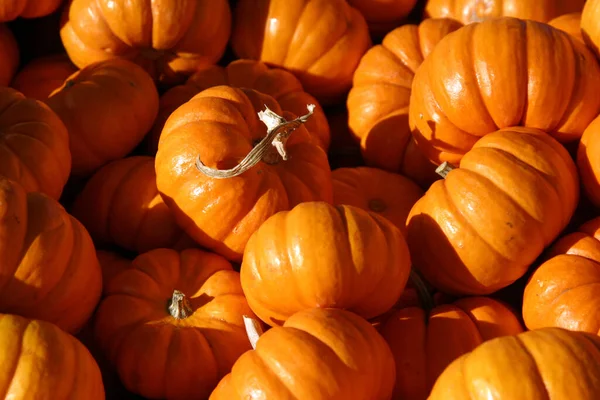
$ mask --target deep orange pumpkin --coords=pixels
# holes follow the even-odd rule
[[[600,115],[586,128],[579,144],[577,152],[577,164],[584,192],[588,198],[596,207],[600,207]]]
[[[585,43],[594,51],[597,56],[600,56],[600,24],[598,23],[600,14],[600,0],[587,0],[583,9],[581,17],[581,30]]]
[[[0,0],[0,22],[11,21],[17,19],[18,17],[27,18],[36,18],[43,17],[52,13],[58,9],[63,0]]]
[[[28,97],[36,99],[44,102],[52,92],[63,85],[66,79],[79,70],[72,63],[66,54],[56,54],[54,55],[46,56],[35,59],[24,66],[17,74],[12,82],[11,86]]]
[[[574,12],[572,13],[564,14],[549,21],[548,24],[569,34],[579,40],[583,42],[584,41],[581,28],[581,20],[582,12]]]
[[[2,60],[0,63],[0,86],[8,86],[18,68],[20,55],[19,48],[14,36],[9,28],[4,24],[0,23],[0,60]],[[0,14],[2,6],[0,3]]]
[[[106,295],[106,291],[109,286],[109,282],[118,274],[131,266],[131,260],[127,259],[113,251],[97,250],[97,255],[102,272],[103,290],[103,295]]]
[[[366,20],[372,35],[377,36],[382,36],[396,27],[399,26],[417,4],[417,0],[348,0],[349,4],[357,9],[362,13]]]

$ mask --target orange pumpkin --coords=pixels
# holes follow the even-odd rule
[[[523,317],[528,329],[535,329],[554,326],[567,329],[600,334],[600,216],[582,225],[577,232],[566,235],[554,244],[549,253],[549,257],[532,275],[524,291],[523,306]]]
[[[285,123],[278,128],[269,130],[270,136],[266,137],[266,125],[259,120],[258,111],[265,118],[265,106],[281,115],[281,107],[272,97],[250,89],[240,89],[228,86],[218,86],[204,90],[171,114],[161,134],[155,164],[158,189],[181,227],[199,244],[233,260],[240,261],[248,239],[267,218],[279,211],[288,210],[301,202],[312,201],[332,201],[331,175],[326,154],[321,147],[315,144],[306,128],[297,121]],[[223,179],[199,170],[199,165],[212,170],[244,167],[235,174],[216,170],[229,176]],[[282,116],[290,121],[295,115],[285,111]],[[280,153],[274,151],[271,140],[279,146]],[[298,128],[288,136],[292,128]],[[287,160],[282,159],[281,154],[286,155]],[[261,139],[260,145],[252,146]]]
[[[415,75],[410,103],[409,120],[413,135],[421,148],[432,161],[457,163],[479,138],[496,130],[513,126],[524,126],[544,130],[563,143],[578,141],[587,125],[600,113],[600,66],[589,49],[566,33],[542,23],[506,17],[468,25],[446,36],[423,63]]]
[[[378,36],[383,35],[401,24],[417,4],[417,0],[348,0],[349,4],[359,10],[365,18],[369,27],[371,34]]]
[[[0,175],[18,182],[28,192],[42,192],[55,199],[59,198],[68,179],[71,169],[71,156],[69,148],[69,137],[66,127],[58,116],[44,104],[36,100],[27,98],[15,90],[7,87],[0,87]]]
[[[0,294],[0,312],[20,315],[29,318],[41,319],[52,322],[68,332],[77,332],[91,315],[99,299],[102,285],[101,273],[93,243],[84,227],[74,218],[68,214],[58,202],[41,193],[27,193],[19,184],[0,176]]]
[[[577,164],[581,179],[583,190],[587,197],[596,207],[600,207],[600,118],[598,116],[585,130],[578,147],[577,154]]]
[[[368,211],[380,214],[399,228],[404,235],[406,234],[406,219],[411,209],[418,199],[424,195],[423,190],[416,184],[404,176],[373,168],[365,167],[341,168],[332,171],[333,191],[334,198],[333,205],[348,205],[358,207]]]
[[[44,102],[52,92],[63,85],[66,79],[79,70],[71,62],[66,54],[56,54],[54,55],[46,56],[35,59],[24,66],[17,74],[12,82],[11,86],[28,97],[36,99]]]
[[[254,349],[243,354],[235,363],[230,374],[225,376],[210,396],[209,400],[239,400],[253,398],[285,400],[299,399],[322,400],[386,400],[390,398],[394,382],[395,364],[389,348],[383,339],[367,321],[348,311],[337,309],[312,308],[296,313],[287,320],[284,326],[270,329],[259,338]]]
[[[598,23],[600,14],[600,0],[587,0],[583,9],[581,17],[581,32],[585,42],[595,53],[598,57],[600,54],[600,23]]]
[[[243,295],[238,274],[223,257],[197,249],[188,249],[179,253],[170,249],[156,249],[136,257],[130,266],[107,283],[106,294],[97,311],[95,323],[95,335],[104,352],[115,367],[123,383],[128,390],[149,398],[158,398],[170,400],[207,398],[222,377],[229,372],[237,358],[251,347],[244,329],[243,315],[254,316]]]
[[[179,83],[198,68],[216,63],[224,53],[231,32],[231,11],[227,0],[164,0],[148,2],[144,1],[114,0],[72,0],[64,10],[60,32],[63,45],[74,64],[81,68],[99,61],[117,58],[124,58],[130,60],[143,67],[153,78],[165,83]]]
[[[101,250],[97,250],[97,255],[102,272],[103,290],[103,295],[106,295],[106,292],[109,286],[108,283],[117,275],[124,270],[130,267],[132,261],[112,251]]]
[[[337,102],[342,99],[350,88],[353,74],[361,57],[371,44],[367,24],[361,13],[343,0],[238,0],[235,11],[231,45],[238,58],[253,59],[260,60],[270,65],[284,68],[292,72],[298,77],[306,91],[316,97],[323,105]]]
[[[572,332],[558,328],[547,328],[523,333],[517,335],[497,338],[484,343],[471,352],[464,355],[453,362],[442,374],[433,387],[429,400],[488,400],[492,395],[494,399],[504,400],[563,399],[596,400],[600,391],[600,337],[586,333]]]
[[[58,9],[63,0],[0,0],[0,22],[11,21],[17,19],[18,17],[27,18],[37,18],[46,16],[52,13]]]
[[[158,111],[158,95],[156,87],[148,74],[138,66],[126,60],[113,59],[89,65],[68,78],[63,85],[54,91],[46,102],[63,120],[69,131],[71,152],[73,160],[72,171],[73,176],[81,177],[90,175],[106,163],[123,157],[132,151],[150,129]]]
[[[311,118],[305,124],[308,131],[314,136],[315,141],[327,152],[330,141],[330,135],[328,122],[322,109],[313,97],[304,91],[301,84],[293,74],[278,68],[270,68],[262,62],[253,60],[235,60],[225,67],[217,66],[209,66],[199,70],[189,77],[185,84],[173,87],[161,96],[159,106],[159,112],[149,139],[150,151],[156,153],[160,134],[168,117],[180,106],[202,91],[215,86],[226,85],[243,88],[250,88],[271,96],[279,103],[283,110],[299,115],[305,112],[307,104],[316,104],[316,109]]]
[[[249,304],[258,317],[271,326],[280,325],[294,313],[312,307],[333,307],[347,309],[365,318],[373,318],[389,310],[398,300],[406,284],[410,269],[410,257],[405,240],[398,228],[381,216],[350,206],[333,206],[323,202],[306,202],[298,205],[291,210],[277,213],[267,220],[251,237],[246,247],[240,272],[242,285]]]
[[[531,264],[567,225],[578,203],[579,188],[576,168],[566,149],[546,133],[535,129],[514,127],[486,135],[463,157],[458,168],[451,170],[443,180],[435,182],[424,196],[415,204],[408,218],[407,239],[414,265],[434,287],[447,293],[480,295],[489,294],[509,285],[522,276]]]
[[[428,185],[436,180],[435,167],[422,153],[411,136],[408,121],[409,102],[413,78],[416,70],[443,37],[461,27],[461,23],[448,19],[427,19],[419,25],[404,25],[387,34],[382,43],[371,48],[362,58],[354,74],[353,85],[347,99],[348,121],[350,129],[360,143],[363,157],[368,165],[400,173]]]
[[[452,18],[467,24],[497,17],[514,17],[542,22],[546,22],[561,15],[573,12],[581,11],[586,0],[469,0],[428,0],[425,9],[425,13],[426,17],[440,18]]]
[[[20,55],[18,45],[10,29],[4,24],[0,23],[0,58],[3,62],[0,62],[0,86],[8,86],[18,68]],[[0,13],[1,15],[2,6],[0,3]]]
[[[569,34],[579,40],[583,42],[584,41],[581,28],[581,20],[582,12],[574,12],[572,13],[564,14],[549,21],[548,24]]]
[[[106,244],[115,244],[124,249],[141,253],[157,248],[169,248],[194,244],[176,223],[169,209],[158,192],[154,167],[154,157],[144,156],[133,156],[109,163],[96,172],[87,183],[74,202],[72,212],[83,224],[97,243]]]
[[[40,399],[53,399],[57,400],[70,399],[105,400],[105,393],[100,370],[96,362],[85,346],[72,336],[50,323],[37,320],[32,320],[15,315],[0,314],[0,352],[2,359],[0,366],[0,391],[6,399],[17,400]]]

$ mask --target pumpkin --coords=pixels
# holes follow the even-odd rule
[[[20,315],[25,317],[44,320],[54,323],[67,332],[77,332],[91,315],[99,299],[102,285],[101,273],[93,243],[84,227],[74,218],[68,214],[58,202],[41,193],[26,193],[23,187],[13,181],[0,176],[0,288],[2,295],[0,299],[0,312]]]
[[[228,86],[217,86],[202,91],[170,115],[161,134],[155,162],[158,188],[165,202],[172,211],[176,221],[197,243],[235,261],[241,261],[243,251],[250,236],[271,215],[306,201],[332,201],[331,175],[326,154],[321,147],[315,144],[306,128],[301,124],[310,118],[310,113],[296,120],[290,112],[283,112],[283,119],[273,113],[282,115],[281,107],[272,97],[250,89],[241,89]],[[270,127],[268,137],[266,126],[259,119],[258,111],[265,122],[278,122]],[[271,143],[278,145],[277,153]]]
[[[0,86],[8,86],[18,68],[20,55],[19,48],[14,36],[9,28],[0,22],[0,58],[2,61],[0,64]],[[2,5],[0,5],[0,13],[1,11]]]
[[[46,105],[36,100],[27,98],[16,90],[6,87],[0,87],[0,175],[18,182],[28,192],[42,192],[55,199],[59,198],[68,179],[71,168],[71,156],[69,148],[69,137],[66,127],[58,116]]]
[[[586,333],[572,332],[558,328],[547,328],[539,330],[528,331],[515,336],[506,336],[487,341],[472,351],[455,360],[440,376],[433,388],[428,400],[482,400],[491,398],[501,400],[518,399],[523,400],[544,399],[555,400],[561,399],[596,400],[600,391],[600,337]]]
[[[165,0],[146,2],[123,0],[72,0],[64,10],[60,32],[62,42],[73,63],[81,68],[99,61],[117,58],[125,58],[141,66],[155,79],[165,84],[179,83],[198,68],[216,63],[224,53],[231,32],[231,11],[227,0]]]
[[[176,223],[169,209],[158,192],[154,167],[154,157],[144,156],[134,156],[111,162],[96,172],[86,184],[75,200],[71,213],[82,222],[96,242],[102,244],[115,244],[122,248],[139,253],[143,253],[156,248],[169,248],[194,244]]]
[[[579,40],[583,42],[584,40],[582,35],[581,26],[581,20],[582,12],[574,12],[572,13],[564,14],[549,21],[548,24],[569,34]]]
[[[598,24],[600,12],[600,0],[587,0],[583,9],[581,17],[581,24],[580,26],[582,35],[585,42],[595,53],[598,57],[600,54],[600,24]]]
[[[513,17],[542,22],[546,22],[561,15],[573,12],[581,11],[586,0],[476,0],[428,0],[425,7],[425,16],[436,18],[451,18],[460,21],[464,24],[468,24],[498,17]]]
[[[401,175],[369,167],[359,167],[355,168],[340,168],[332,171],[333,191],[334,200],[333,205],[348,205],[361,208],[367,211],[378,213],[387,219],[400,229],[402,233],[406,235],[406,219],[411,209],[418,199],[423,196],[423,190],[411,180]]]
[[[371,48],[362,58],[353,78],[353,85],[347,99],[348,121],[350,129],[360,143],[363,156],[367,165],[401,173],[420,182],[427,186],[437,179],[434,166],[421,152],[412,137],[408,122],[409,103],[412,83],[415,72],[424,60],[443,37],[461,27],[461,23],[448,19],[426,19],[419,25],[404,25],[387,34],[382,43]]]
[[[37,18],[46,16],[57,10],[62,2],[62,0],[0,0],[0,22],[11,21],[17,19],[18,17],[27,18]]]
[[[156,87],[148,74],[138,66],[126,60],[120,59],[113,59],[89,65],[72,75],[50,95],[46,102],[61,118],[69,131],[71,152],[73,161],[72,174],[77,177],[89,176],[106,163],[124,157],[139,144],[151,127],[158,111],[158,95]]]
[[[239,275],[223,257],[197,249],[187,249],[180,253],[171,249],[156,249],[138,256],[132,262],[131,266],[115,276],[107,283],[106,296],[99,306],[95,321],[95,336],[104,353],[115,367],[123,383],[127,389],[144,397],[172,400],[197,398],[205,399],[242,353],[251,348],[244,329],[243,315],[253,316],[242,292]]]
[[[394,383],[395,365],[389,348],[383,339],[367,321],[346,310],[313,308],[298,312],[289,318],[283,326],[270,329],[253,342],[254,349],[243,354],[235,363],[230,374],[225,376],[210,396],[209,400],[239,400],[253,398],[285,400],[301,399],[322,400],[385,400],[390,398]],[[248,330],[256,334],[258,330]]]
[[[231,41],[233,51],[240,58],[260,60],[270,65],[284,68],[294,73],[298,78],[306,91],[317,98],[322,105],[340,102],[350,88],[353,74],[361,57],[371,44],[368,27],[362,14],[343,0],[239,0],[234,11],[234,24]]]
[[[417,0],[348,0],[349,4],[360,11],[366,19],[371,34],[377,36],[381,36],[398,26],[409,14],[416,5]]]
[[[579,188],[576,168],[566,149],[545,132],[529,128],[513,127],[483,136],[463,158],[458,168],[452,169],[443,180],[435,182],[411,210],[407,220],[407,240],[414,265],[435,288],[451,294],[483,295],[492,293],[511,284],[525,273],[530,265],[567,225],[578,203]]]
[[[457,163],[479,138],[496,130],[514,126],[524,126],[546,131],[562,143],[577,142],[587,126],[600,112],[600,97],[596,95],[600,87],[600,66],[591,52],[582,44],[566,33],[542,23],[506,17],[468,25],[446,36],[425,60],[414,77],[409,110],[409,123],[419,146],[431,160],[438,164],[444,162]]]
[[[350,206],[333,206],[324,202],[306,202],[298,205],[291,210],[279,212],[264,222],[248,241],[240,270],[242,286],[250,306],[258,317],[270,325],[280,325],[294,313],[312,307],[331,307],[347,309],[365,318],[373,318],[386,312],[398,301],[407,281],[410,269],[410,257],[405,240],[400,230],[380,215]]]
[[[208,66],[199,70],[189,77],[185,84],[171,88],[160,97],[159,112],[149,139],[150,151],[156,153],[160,134],[170,114],[197,94],[204,90],[214,86],[225,85],[243,88],[250,88],[271,96],[279,103],[284,110],[300,115],[304,113],[306,104],[316,104],[316,109],[311,118],[305,124],[308,131],[314,136],[315,142],[327,151],[329,147],[330,137],[329,126],[323,110],[312,96],[305,92],[297,78],[291,73],[279,68],[270,68],[264,63],[254,60],[235,60],[225,67],[217,66]]]
[[[106,295],[106,290],[109,288],[108,283],[117,275],[124,270],[130,267],[132,261],[124,257],[113,251],[101,250],[97,250],[97,255],[102,272],[103,291],[103,295]]]
[[[576,159],[583,189],[586,196],[596,207],[600,207],[600,141],[598,137],[600,134],[600,117],[597,117],[585,130],[580,142],[578,146]]]
[[[567,235],[558,240],[549,251],[547,260],[539,266],[530,278],[524,291],[523,304],[523,317],[528,329],[536,329],[553,326],[571,330],[584,331],[596,334],[600,334],[600,216],[585,223],[575,232]]]
[[[0,390],[6,399],[17,400],[35,399],[44,400],[57,400],[78,399],[101,400],[105,399],[105,392],[99,367],[87,348],[75,338],[52,324],[44,321],[32,320],[16,315],[0,314],[0,352],[2,359],[0,366]]]
[[[44,102],[52,92],[63,85],[66,79],[79,70],[71,62],[66,54],[54,54],[37,58],[25,65],[17,74],[12,82],[11,86],[28,97],[36,99]]]

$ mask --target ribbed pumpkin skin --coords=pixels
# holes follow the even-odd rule
[[[306,129],[311,133],[317,143],[327,152],[330,141],[330,133],[328,121],[323,110],[314,97],[304,91],[301,84],[295,76],[289,72],[279,68],[270,68],[264,63],[254,60],[235,60],[225,67],[214,65],[197,70],[184,84],[171,88],[160,97],[159,112],[150,135],[150,151],[156,153],[161,132],[168,117],[180,106],[202,91],[215,86],[226,85],[241,88],[253,89],[273,97],[281,106],[283,110],[299,115],[306,114],[306,104],[316,104],[315,112],[305,124]]]
[[[87,348],[75,338],[50,323],[38,320],[32,320],[15,315],[0,314],[0,352],[2,359],[0,366],[0,391],[6,399],[17,400],[63,400],[72,399],[105,400],[105,392],[99,367]]]
[[[188,249],[179,253],[170,249],[157,249],[143,254],[134,259],[130,267],[108,282],[105,299],[100,304],[95,321],[95,336],[104,352],[115,367],[122,382],[128,390],[147,398],[174,400],[195,399],[206,399],[222,377],[229,372],[240,355],[251,348],[244,327],[242,315],[254,316],[244,297],[239,280],[239,275],[223,257],[197,249]],[[168,305],[175,289],[183,292],[189,300],[192,312],[187,318],[177,319],[169,314]]]
[[[581,17],[581,27],[582,35],[586,44],[594,51],[597,56],[600,55],[600,24],[598,24],[600,13],[600,0],[587,0],[583,9]]]
[[[323,202],[306,202],[295,207],[290,211],[279,212],[267,220],[250,239],[246,248],[240,272],[242,285],[250,306],[259,317],[271,326],[280,325],[293,314],[304,309],[315,307],[333,307],[347,309],[365,318],[373,318],[391,309],[399,298],[406,284],[410,269],[410,258],[404,237],[398,228],[381,216],[350,206],[332,206]]]
[[[315,144],[306,128],[302,126],[292,133],[286,145],[288,156],[288,161],[280,159],[274,165],[261,162],[246,172],[233,178],[221,179],[210,178],[196,169],[195,162],[199,155],[204,164],[211,168],[227,169],[235,166],[251,151],[254,141],[266,136],[266,126],[258,118],[257,112],[264,110],[265,105],[278,114],[289,120],[295,118],[295,114],[282,111],[280,106],[272,97],[250,89],[240,89],[228,86],[217,86],[205,90],[180,107],[169,117],[161,134],[155,165],[158,189],[181,227],[199,244],[235,261],[240,261],[248,239],[265,220],[279,211],[288,210],[301,202],[312,201],[332,201],[331,174],[326,154],[321,147]]]
[[[239,58],[260,60],[270,65],[284,68],[292,72],[298,77],[306,91],[317,98],[324,105],[339,102],[350,88],[353,74],[361,57],[371,44],[368,27],[362,14],[343,0],[238,0],[234,15],[234,27],[231,41],[232,49]]]
[[[16,183],[5,178],[0,178],[0,294],[0,312],[20,315],[29,318],[41,319],[54,323],[67,332],[77,332],[91,315],[99,299],[102,285],[101,272],[93,243],[84,227],[74,218],[67,213],[58,202],[40,193],[26,193],[24,189]]]
[[[63,0],[2,0],[0,3],[0,22],[12,21],[19,17],[26,18],[39,18],[50,14],[57,10]]]
[[[452,361],[473,350],[482,343],[493,338],[509,335],[515,335],[524,331],[516,315],[505,305],[491,298],[483,297],[467,297],[451,303],[437,306],[427,315],[426,311],[419,307],[410,307],[397,310],[388,317],[379,330],[391,349],[396,362],[396,381],[393,400],[425,400],[437,378]]]
[[[461,160],[460,166],[449,173],[444,180],[435,182],[424,196],[415,204],[408,218],[408,232],[407,239],[414,265],[435,288],[448,293],[480,295],[492,293],[510,284],[523,275],[530,265],[567,225],[577,205],[579,192],[577,172],[574,163],[565,148],[543,131],[514,127],[486,135]]]
[[[467,24],[497,17],[513,17],[532,20],[540,22],[546,22],[564,14],[581,11],[586,0],[487,0],[483,1],[479,0],[428,0],[425,9],[425,13],[426,17],[441,18],[445,17],[455,19]]]
[[[71,152],[73,161],[72,174],[78,177],[87,177],[108,162],[122,158],[132,151],[150,129],[158,112],[158,92],[150,76],[138,66],[126,60],[120,59],[113,59],[89,65],[69,77],[64,84],[52,93],[46,102],[61,118],[69,131]],[[90,123],[90,121],[102,121],[97,123]]]
[[[337,309],[312,308],[295,314],[288,319],[283,327],[276,327],[269,330],[259,339],[256,349],[243,354],[234,365],[231,373],[224,377],[211,395],[209,400],[240,400],[252,398],[286,400],[306,399],[317,400],[390,400],[394,382],[395,364],[389,348],[383,339],[367,321],[348,311]]]
[[[185,242],[193,243],[176,223],[172,214],[160,195],[156,186],[156,176],[154,168],[154,157],[146,156],[132,156],[109,163],[96,172],[87,182],[73,204],[72,213],[88,230],[97,243],[108,244],[115,244],[127,250],[143,253],[156,248],[172,248]]]
[[[549,21],[548,24],[569,34],[579,40],[583,42],[584,41],[582,33],[581,24],[582,12],[574,12],[572,13],[564,14]]]
[[[103,290],[103,297],[106,293],[109,286],[109,282],[118,274],[131,266],[131,260],[123,257],[115,252],[103,250],[97,250],[97,255],[102,272]]]
[[[598,116],[585,130],[578,147],[577,154],[577,164],[584,193],[587,197],[596,207],[600,207],[600,118]]]
[[[524,291],[523,306],[523,317],[528,329],[535,329],[552,326],[572,330],[589,332],[595,334],[600,334],[600,217],[591,220],[581,226],[578,231],[567,235],[558,240],[549,251],[549,259],[539,266],[530,279]]]
[[[224,53],[231,32],[231,11],[227,0],[160,0],[146,1],[114,0],[72,0],[63,12],[60,34],[64,46],[74,64],[81,68],[99,61],[117,58],[125,58],[143,67],[154,79],[166,84],[180,83],[198,68],[216,63]]]
[[[415,75],[410,103],[409,120],[413,135],[426,156],[439,165],[443,161],[457,163],[479,138],[496,130],[514,126],[522,126],[540,129],[550,134],[562,143],[578,141],[585,129],[600,111],[600,66],[590,50],[566,33],[542,23],[506,17],[468,25],[446,36],[426,59]]]
[[[349,4],[360,11],[366,19],[371,34],[377,36],[383,35],[401,24],[410,13],[417,3],[417,0],[348,0]]]
[[[433,387],[429,400],[488,400],[491,394],[496,399],[513,399],[526,400],[543,399],[556,400],[563,399],[596,400],[600,391],[600,337],[586,333],[569,331],[558,328],[547,328],[538,330],[525,332],[516,336],[508,336],[494,339],[487,342],[456,360],[444,371]]]
[[[22,93],[27,97],[36,99],[44,102],[52,92],[62,86],[66,79],[79,70],[71,61],[66,54],[56,54],[56,55],[44,56],[33,60],[23,67],[17,74],[12,82],[11,86]]]
[[[27,192],[42,192],[55,199],[59,198],[68,179],[71,169],[71,154],[69,148],[69,135],[65,126],[59,117],[46,105],[33,99],[28,99],[16,90],[6,87],[0,87],[0,174],[19,183]]]
[[[360,142],[362,155],[367,165],[401,173],[416,180],[432,182],[436,179],[435,168],[417,147],[411,135],[408,122],[409,102],[413,78],[417,69],[442,38],[461,27],[461,23],[448,19],[428,19],[417,25],[404,25],[387,34],[381,44],[370,48],[362,58],[353,76],[353,85],[347,99],[348,121],[352,133]]]
[[[18,45],[12,32],[5,24],[0,23],[0,58],[2,61],[0,64],[0,86],[8,86],[18,68],[20,55]],[[0,10],[2,6],[0,3]]]

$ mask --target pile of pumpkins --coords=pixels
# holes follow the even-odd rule
[[[457,400],[600,399],[600,0],[234,0],[0,0],[0,396],[13,400],[165,399],[170,400]]]

